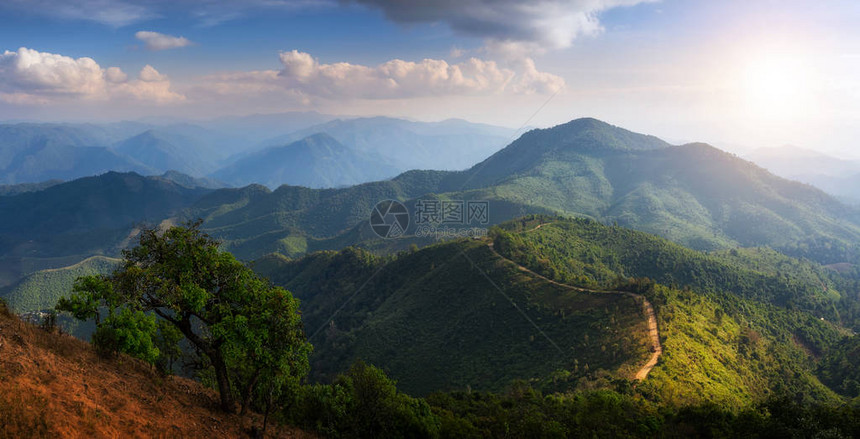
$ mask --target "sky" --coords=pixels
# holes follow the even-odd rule
[[[133,120],[152,117],[202,119],[223,116],[310,110],[345,116],[389,116],[431,121],[456,118],[511,127],[552,125],[587,116],[678,143],[702,140],[733,151],[790,144],[844,157],[860,158],[860,51],[860,1],[677,0],[651,1],[635,0],[229,0],[225,1],[153,0],[1,0],[0,5],[0,120],[89,121]]]

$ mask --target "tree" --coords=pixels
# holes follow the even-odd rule
[[[124,264],[110,276],[88,276],[77,280],[72,296],[60,300],[56,309],[69,312],[79,320],[95,319],[98,333],[103,328],[120,328],[122,334],[136,343],[117,344],[119,350],[155,363],[160,353],[151,340],[164,344],[166,337],[156,335],[158,325],[147,320],[157,316],[177,329],[201,357],[198,368],[213,373],[224,411],[234,411],[236,398],[241,398],[242,413],[254,403],[268,408],[283,392],[299,383],[309,370],[308,358],[311,348],[304,333],[297,300],[286,290],[273,286],[219,247],[219,243],[200,230],[201,220],[168,229],[162,235],[156,228],[144,228],[136,247],[123,251]],[[108,308],[108,318],[101,321],[100,308]],[[152,346],[145,356],[138,351]]]

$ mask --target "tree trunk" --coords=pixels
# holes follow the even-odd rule
[[[253,394],[254,388],[259,378],[260,372],[259,368],[255,370],[255,371],[251,378],[248,382],[246,387],[243,393],[243,398],[241,407],[240,412],[240,416],[244,416],[253,398]]]
[[[225,412],[232,413],[235,411],[235,403],[233,398],[227,370],[226,366],[222,358],[217,354],[209,356],[214,368],[216,376],[216,380],[218,385],[221,403],[221,407]]]
[[[232,393],[227,368],[219,350],[218,351],[219,344],[210,342],[203,339],[193,332],[192,326],[190,320],[190,314],[185,313],[180,320],[173,319],[168,317],[156,309],[156,313],[170,321],[179,328],[189,341],[204,353],[209,359],[215,371],[221,402],[221,408],[226,412],[232,413],[235,409],[235,404]]]

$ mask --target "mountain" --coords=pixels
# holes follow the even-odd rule
[[[843,159],[828,155],[815,151],[787,145],[782,147],[774,148],[760,148],[749,153],[745,157],[777,175],[813,185],[846,202],[854,204],[860,204],[860,193],[857,188],[860,183],[860,161]]]
[[[16,195],[22,193],[39,191],[63,182],[62,180],[48,180],[38,183],[25,183],[9,185],[0,185],[0,196],[5,196]]]
[[[214,178],[239,186],[256,183],[276,188],[284,184],[314,188],[323,188],[349,186],[369,181],[376,181],[392,177],[398,173],[395,169],[382,163],[377,157],[349,149],[327,134],[315,134],[284,146],[271,147],[245,157],[213,174]]]
[[[193,189],[193,188],[216,189],[227,187],[225,183],[206,177],[200,177],[196,178],[177,171],[170,170],[159,176],[163,179],[169,180],[184,187]]]
[[[353,249],[315,254],[294,262],[278,258],[259,260],[254,268],[292,291],[302,300],[302,316],[315,350],[311,363],[316,379],[325,381],[346,370],[357,357],[384,368],[408,394],[424,395],[434,391],[472,388],[476,390],[504,390],[514,379],[537,380],[562,370],[575,369],[577,374],[600,369],[618,371],[619,375],[632,378],[649,356],[646,322],[640,303],[624,294],[579,294],[526,275],[510,264],[504,264],[481,242],[455,242],[429,247],[389,261]]]
[[[206,145],[189,137],[178,134],[163,133],[155,129],[151,129],[121,142],[115,146],[115,151],[138,162],[159,173],[173,170],[196,177],[203,176],[215,170],[217,155]]]
[[[652,137],[639,135],[592,119],[581,119],[554,128],[527,133],[508,147],[467,171],[446,190],[461,188],[455,196],[466,198],[486,197],[526,203],[568,214],[583,215],[653,233],[697,249],[768,245],[782,250],[830,262],[856,259],[859,255],[849,248],[860,242],[857,210],[846,206],[821,191],[807,185],[783,179],[733,155],[704,144],[669,146]]]
[[[274,188],[284,182],[320,187],[342,186],[387,178],[413,168],[436,169],[464,169],[502,146],[510,134],[508,129],[458,120],[426,123],[387,118],[340,119],[317,113],[294,112],[277,114],[222,118],[192,122],[177,122],[173,120],[152,120],[103,124],[40,124],[36,123],[0,124],[0,184],[35,183],[50,180],[71,180],[112,171],[156,175],[173,170],[199,178],[221,171],[218,175],[233,175],[267,156],[260,151],[270,147],[277,149],[319,133],[329,133],[349,149],[349,154],[341,148],[310,148],[329,151],[305,151],[317,159],[328,153],[348,154],[335,168],[355,162],[361,166],[354,169],[332,169],[331,165],[320,165],[317,171],[321,174],[332,173],[317,181],[309,177],[294,179],[273,177],[271,184]],[[245,184],[258,182],[250,171],[243,175],[235,175],[235,181]],[[283,173],[290,175],[303,170],[284,169]]]
[[[28,275],[18,282],[5,288],[0,288],[0,298],[12,309],[17,313],[39,312],[52,309],[60,297],[68,295],[78,277],[97,274],[108,274],[118,267],[122,260],[101,256],[93,256],[70,266],[58,268],[41,270]]]
[[[833,195],[844,202],[854,206],[860,206],[860,189],[860,171],[858,173],[840,176],[822,175],[800,175],[795,178],[800,181],[805,181]]]
[[[42,269],[68,266],[94,255],[115,256],[130,243],[141,223],[157,224],[190,205],[212,190],[203,188],[189,188],[162,177],[144,177],[137,174],[110,172],[99,176],[83,178],[55,185],[43,190],[0,198],[0,244],[0,285],[6,285],[22,276]]]
[[[287,187],[219,207],[208,201],[191,209],[190,216],[206,218],[207,226],[244,258],[254,258],[283,247],[276,243],[302,243],[296,248],[309,250],[330,248],[320,241],[344,237],[343,245],[374,238],[367,225],[372,206],[383,199],[402,200],[413,213],[419,198],[430,198],[489,202],[489,224],[499,223],[527,213],[559,213],[592,218],[656,234],[695,249],[713,250],[744,246],[769,246],[796,256],[805,256],[827,264],[860,261],[860,214],[814,187],[778,177],[747,161],[702,143],[672,146],[652,136],[641,135],[592,119],[579,119],[560,126],[526,133],[507,147],[466,171],[454,172],[433,171],[407,172],[387,182],[377,182],[331,191],[313,191]],[[413,220],[405,235],[414,235],[417,226]]]
[[[117,133],[126,128],[116,126],[102,127],[90,125],[30,124],[0,125],[0,184],[33,183],[54,179],[67,180],[94,175],[110,171],[149,173],[152,169],[132,159],[112,151],[107,147],[115,140]]]
[[[242,137],[246,140],[245,145],[257,144],[271,138],[302,130],[334,120],[337,117],[312,111],[302,112],[301,111],[264,114],[256,114],[244,116],[228,116],[207,120],[197,121],[193,124],[209,129],[224,132],[229,132]],[[238,149],[235,153],[241,153]],[[277,142],[283,144],[288,142]]]
[[[455,120],[434,123],[416,122],[384,117],[339,119],[311,127],[266,141],[264,145],[281,144],[297,140],[316,133],[326,133],[347,147],[356,151],[380,157],[383,164],[393,167],[400,172],[416,169],[453,170],[466,169],[501,148],[509,141],[513,130]]]
[[[545,166],[559,163],[563,163],[569,167],[555,172],[567,171],[571,177],[577,177],[585,171],[590,172],[586,162],[585,169],[578,168],[582,156],[593,156],[598,159],[606,154],[634,151],[650,151],[671,146],[657,137],[634,133],[592,118],[582,118],[548,129],[538,129],[527,132],[508,146],[466,171],[463,188],[477,188],[491,186],[501,182],[530,174],[543,172]],[[572,162],[572,166],[565,162]]]
[[[413,243],[426,245],[433,237],[417,238],[416,207],[424,200],[458,200],[488,203],[489,214],[481,228],[530,213],[556,213],[588,217],[656,234],[699,251],[768,246],[790,255],[807,257],[826,264],[857,263],[860,232],[858,212],[811,186],[779,178],[747,161],[704,144],[669,145],[652,136],[638,134],[592,119],[579,119],[560,126],[526,133],[507,147],[466,171],[408,171],[392,179],[336,189],[315,189],[285,185],[271,191],[260,186],[199,192],[170,204],[153,215],[125,215],[124,211],[96,210],[106,215],[95,223],[117,215],[126,221],[160,221],[172,216],[177,220],[205,219],[204,228],[244,260],[253,260],[273,251],[295,256],[308,252],[357,245],[380,252],[403,250]],[[322,166],[331,151],[344,151],[330,136],[316,136],[297,145],[273,148],[247,167],[264,176],[264,170],[278,170],[285,157],[303,157],[307,171],[330,182],[368,166],[351,167],[347,160],[335,160],[337,173]],[[368,224],[374,204],[388,199],[403,201],[412,218],[404,240],[382,240],[375,235]],[[68,194],[69,199],[85,199],[95,187],[74,184],[76,194]],[[108,240],[103,234],[94,239],[102,245],[82,244],[87,248],[104,248]],[[123,195],[124,185],[119,185],[113,197],[134,200],[136,195]],[[59,218],[48,206],[39,204],[42,216]],[[61,256],[69,251],[44,250],[42,256]],[[154,209],[162,203],[155,197],[142,202]],[[51,240],[53,231],[45,231],[40,239]],[[125,239],[114,237],[111,246],[119,245]],[[22,215],[26,222],[43,220]],[[39,248],[43,245],[37,239],[30,246]]]
[[[382,258],[357,249],[316,253],[297,260],[271,254],[253,264],[258,273],[287,288],[302,300],[303,318],[315,348],[312,360],[315,379],[326,381],[359,358],[384,368],[404,390],[418,395],[442,389],[500,390],[518,378],[548,392],[587,389],[638,376],[642,392],[672,406],[710,402],[737,409],[768,396],[773,389],[791,389],[817,401],[837,401],[839,389],[826,387],[819,376],[817,358],[837,348],[847,332],[834,309],[842,297],[857,302],[827,270],[807,261],[795,260],[766,249],[710,254],[687,249],[658,237],[589,220],[537,216],[502,224],[485,240],[458,240]],[[649,341],[648,308],[653,306],[660,348],[656,351]],[[657,364],[643,376],[638,373],[650,364]],[[657,363],[645,362],[657,352]]]
[[[804,175],[829,175],[833,176],[848,175],[860,172],[860,161],[843,159],[812,150],[789,145],[779,147],[759,148],[743,156],[776,174],[788,178]]]

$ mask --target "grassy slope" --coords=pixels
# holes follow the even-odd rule
[[[218,410],[218,399],[214,392],[193,381],[184,378],[160,376],[146,365],[129,357],[104,359],[97,356],[90,345],[66,335],[52,334],[10,316],[0,304],[0,427],[0,438],[41,437],[239,437],[248,435],[251,425],[261,425],[261,416],[252,415],[243,419],[236,415],[226,415]],[[271,429],[268,437],[310,437],[306,433],[289,427]]]

